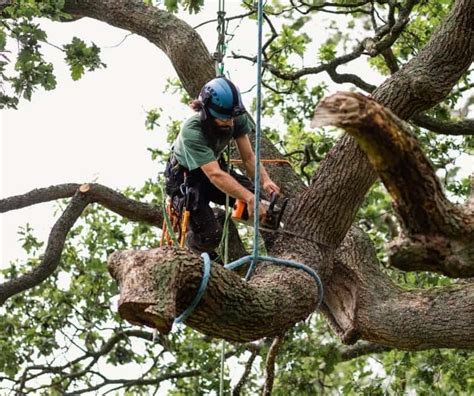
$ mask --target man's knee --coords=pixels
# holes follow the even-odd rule
[[[203,232],[198,233],[189,229],[187,236],[186,241],[187,245],[191,250],[201,252],[211,252],[218,248],[221,238],[221,234],[220,230],[215,229],[213,230],[207,230]]]

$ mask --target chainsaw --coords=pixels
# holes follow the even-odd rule
[[[281,226],[281,220],[288,202],[287,198],[283,199],[281,206],[277,205],[278,196],[276,193],[272,193],[270,201],[262,200],[261,203],[266,207],[266,214],[260,224],[262,229],[272,231],[278,230]],[[249,225],[253,225],[253,219],[249,215],[247,204],[245,201],[237,200],[236,201],[233,207],[232,218],[237,221]]]

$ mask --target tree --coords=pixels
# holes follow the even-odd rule
[[[283,350],[295,362],[312,356],[311,369],[323,359],[324,365],[312,379],[305,368],[297,368],[302,382],[282,375],[281,392],[297,389],[309,393],[323,388],[328,377],[336,388],[345,382],[334,375],[335,364],[361,355],[389,350],[421,351],[442,348],[473,349],[473,303],[473,198],[456,205],[449,200],[425,151],[430,144],[439,168],[448,168],[453,155],[444,141],[419,127],[439,133],[467,135],[450,143],[457,151],[472,144],[473,120],[451,120],[450,112],[462,99],[462,93],[470,89],[470,67],[473,57],[473,2],[469,0],[432,2],[404,1],[268,4],[265,19],[272,32],[265,45],[266,114],[281,111],[290,131],[284,136],[287,150],[303,157],[299,175],[289,166],[271,166],[272,177],[278,180],[291,200],[283,233],[264,236],[268,254],[305,263],[320,274],[325,288],[321,310],[328,325],[344,344],[356,344],[347,350],[333,344],[316,353],[310,340],[325,327],[322,321],[290,329],[308,317],[316,307],[317,284],[300,270],[261,264],[248,284],[237,275],[214,264],[206,294],[186,323],[203,334],[242,343],[228,354],[248,358],[245,372],[233,393],[239,393],[243,385],[254,391],[258,381],[248,375],[256,356],[270,348],[267,342],[251,343],[266,337],[277,337],[269,353],[268,378],[272,378],[272,359],[284,333],[304,351]],[[151,226],[161,226],[161,197],[153,183],[147,182],[142,191],[119,193],[97,184],[69,184],[36,190],[0,201],[2,212],[56,199],[72,197],[52,231],[42,257],[37,254],[42,245],[25,229],[25,248],[36,254],[32,270],[11,265],[0,288],[0,300],[8,310],[2,325],[4,358],[1,364],[6,378],[21,393],[35,388],[61,393],[91,391],[112,385],[146,392],[146,387],[172,379],[179,390],[194,385],[182,378],[198,378],[200,389],[215,389],[216,359],[203,364],[202,338],[195,333],[158,338],[161,346],[148,372],[136,380],[112,380],[92,367],[107,353],[110,364],[143,362],[143,357],[132,354],[131,337],[151,339],[151,333],[117,324],[109,332],[110,315],[81,304],[86,295],[98,296],[97,305],[105,307],[116,290],[102,269],[106,254],[119,250],[108,259],[110,272],[120,285],[120,315],[130,321],[158,328],[163,334],[170,331],[174,318],[189,305],[202,277],[202,260],[189,252],[167,249],[122,252],[125,248],[157,245]],[[13,92],[2,96],[4,106],[16,106],[20,95],[28,99],[39,84],[47,89],[54,88],[53,68],[41,59],[39,42],[47,38],[31,17],[43,15],[58,21],[88,16],[146,37],[166,54],[173,63],[182,86],[191,98],[214,73],[212,58],[196,30],[172,14],[179,3],[168,2],[169,11],[141,1],[82,1],[2,2],[4,29],[20,42],[22,50],[16,63],[17,75],[7,76],[7,61],[2,63],[4,80],[12,83]],[[315,16],[325,13],[346,14],[351,24],[367,24],[368,38],[355,40],[342,30],[319,48],[319,66],[298,68],[291,62],[296,55],[302,56],[311,39],[308,26]],[[86,69],[101,67],[98,49],[77,39],[64,48],[73,78],[79,78]],[[61,364],[33,364],[32,353],[48,358],[62,345],[55,333],[65,327],[75,330],[64,331],[60,337],[82,336],[83,352],[74,360]],[[380,210],[388,209],[379,185],[367,196],[379,176],[392,199],[400,233],[384,250],[379,241],[390,229],[380,219]],[[363,56],[379,71],[391,75],[377,88],[355,74],[341,73],[338,69]],[[349,132],[333,145],[328,137],[317,154],[310,140],[318,137],[304,128],[316,103],[314,126],[336,125]],[[349,83],[371,95],[339,93],[320,101],[326,89],[303,78],[324,72],[336,83]],[[393,354],[386,358],[397,374],[391,389],[401,392],[422,382],[406,377]],[[45,287],[54,288],[59,263],[74,278],[67,293],[56,292],[44,300]],[[264,158],[284,158],[274,144],[281,139],[275,132],[263,144]],[[109,215],[100,207],[91,210],[90,204],[95,202],[129,220],[143,222],[131,230],[124,228],[126,221]],[[467,197],[467,181],[461,186],[445,178],[445,185],[460,197]],[[473,388],[464,374],[439,386]],[[467,353],[456,365],[468,373],[473,357]],[[40,336],[23,322],[26,314],[43,330]],[[419,271],[429,272],[403,281],[396,268],[408,273]],[[405,360],[430,359],[433,355],[404,355],[406,367],[415,367]],[[35,385],[35,378],[45,374],[51,376],[48,386]],[[242,255],[244,247],[234,233],[234,255]],[[357,383],[347,382],[344,391],[356,390],[365,383],[362,379]],[[182,5],[198,12],[202,2],[186,1]],[[359,214],[370,228],[369,233],[354,222]],[[48,306],[57,304],[58,317],[52,318]],[[256,14],[252,4],[243,4],[248,9],[247,18]],[[233,54],[244,61],[254,61],[251,55]],[[419,371],[417,378],[433,375],[431,370]],[[377,252],[368,234],[379,238]],[[84,212],[84,223],[70,230]],[[21,338],[15,333],[19,326],[27,329]],[[157,197],[145,204],[140,201],[155,193]],[[181,348],[181,356],[165,357]],[[153,345],[146,344],[147,353],[152,356]],[[89,271],[94,271],[95,282],[89,281]],[[47,301],[46,306],[37,306],[35,300]],[[359,375],[368,371],[360,362]],[[388,269],[379,262],[387,257]],[[454,353],[448,357],[454,368]],[[443,279],[429,273],[446,275]]]

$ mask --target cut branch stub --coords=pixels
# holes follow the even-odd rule
[[[261,268],[248,283],[243,280],[234,272],[224,269],[220,264],[213,264],[208,285],[200,303],[186,321],[187,325],[205,334],[239,342],[247,342],[266,337],[275,336],[307,317],[316,308],[317,287],[313,279],[303,271],[277,267],[260,263]],[[109,271],[120,287],[119,312],[122,317],[130,322],[155,328],[164,333],[171,331],[174,319],[189,306],[197,292],[202,276],[203,268],[202,259],[189,251],[172,248],[159,248],[147,251],[129,251],[117,252],[110,256],[108,263]]]
[[[312,126],[335,125],[344,129],[353,136],[364,151],[392,197],[395,209],[399,217],[407,239],[399,239],[390,246],[391,255],[391,264],[401,269],[436,271],[449,276],[470,277],[474,274],[474,218],[467,205],[455,205],[448,201],[432,166],[424,154],[415,136],[411,134],[404,122],[374,100],[363,95],[355,93],[339,92],[323,100],[315,112]]]
[[[423,153],[416,138],[408,131],[404,122],[399,119],[392,113],[372,99],[360,94],[339,92],[324,100],[316,110],[312,126],[334,125],[343,128],[354,137],[359,145],[365,152],[390,193],[405,230],[410,234],[425,233],[435,233],[453,235],[465,230],[458,221],[450,221],[450,216],[462,216],[446,198],[438,179],[432,166]]]

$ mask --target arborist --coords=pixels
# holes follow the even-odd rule
[[[165,171],[166,191],[170,198],[173,206],[177,211],[185,202],[190,212],[189,230],[186,237],[186,246],[197,252],[212,252],[218,247],[222,232],[222,226],[215,216],[209,204],[213,202],[224,206],[228,193],[231,206],[236,199],[246,202],[250,216],[253,216],[254,201],[253,184],[248,178],[233,171],[228,172],[228,166],[222,155],[231,140],[235,140],[244,167],[248,176],[253,179],[255,175],[255,156],[248,135],[255,128],[243,105],[239,89],[226,77],[218,77],[205,84],[196,100],[191,101],[190,107],[197,113],[186,121],[174,143]],[[260,164],[260,179],[262,187],[268,195],[279,194],[280,188],[272,181],[264,167]],[[264,217],[267,209],[260,203],[258,217]]]

